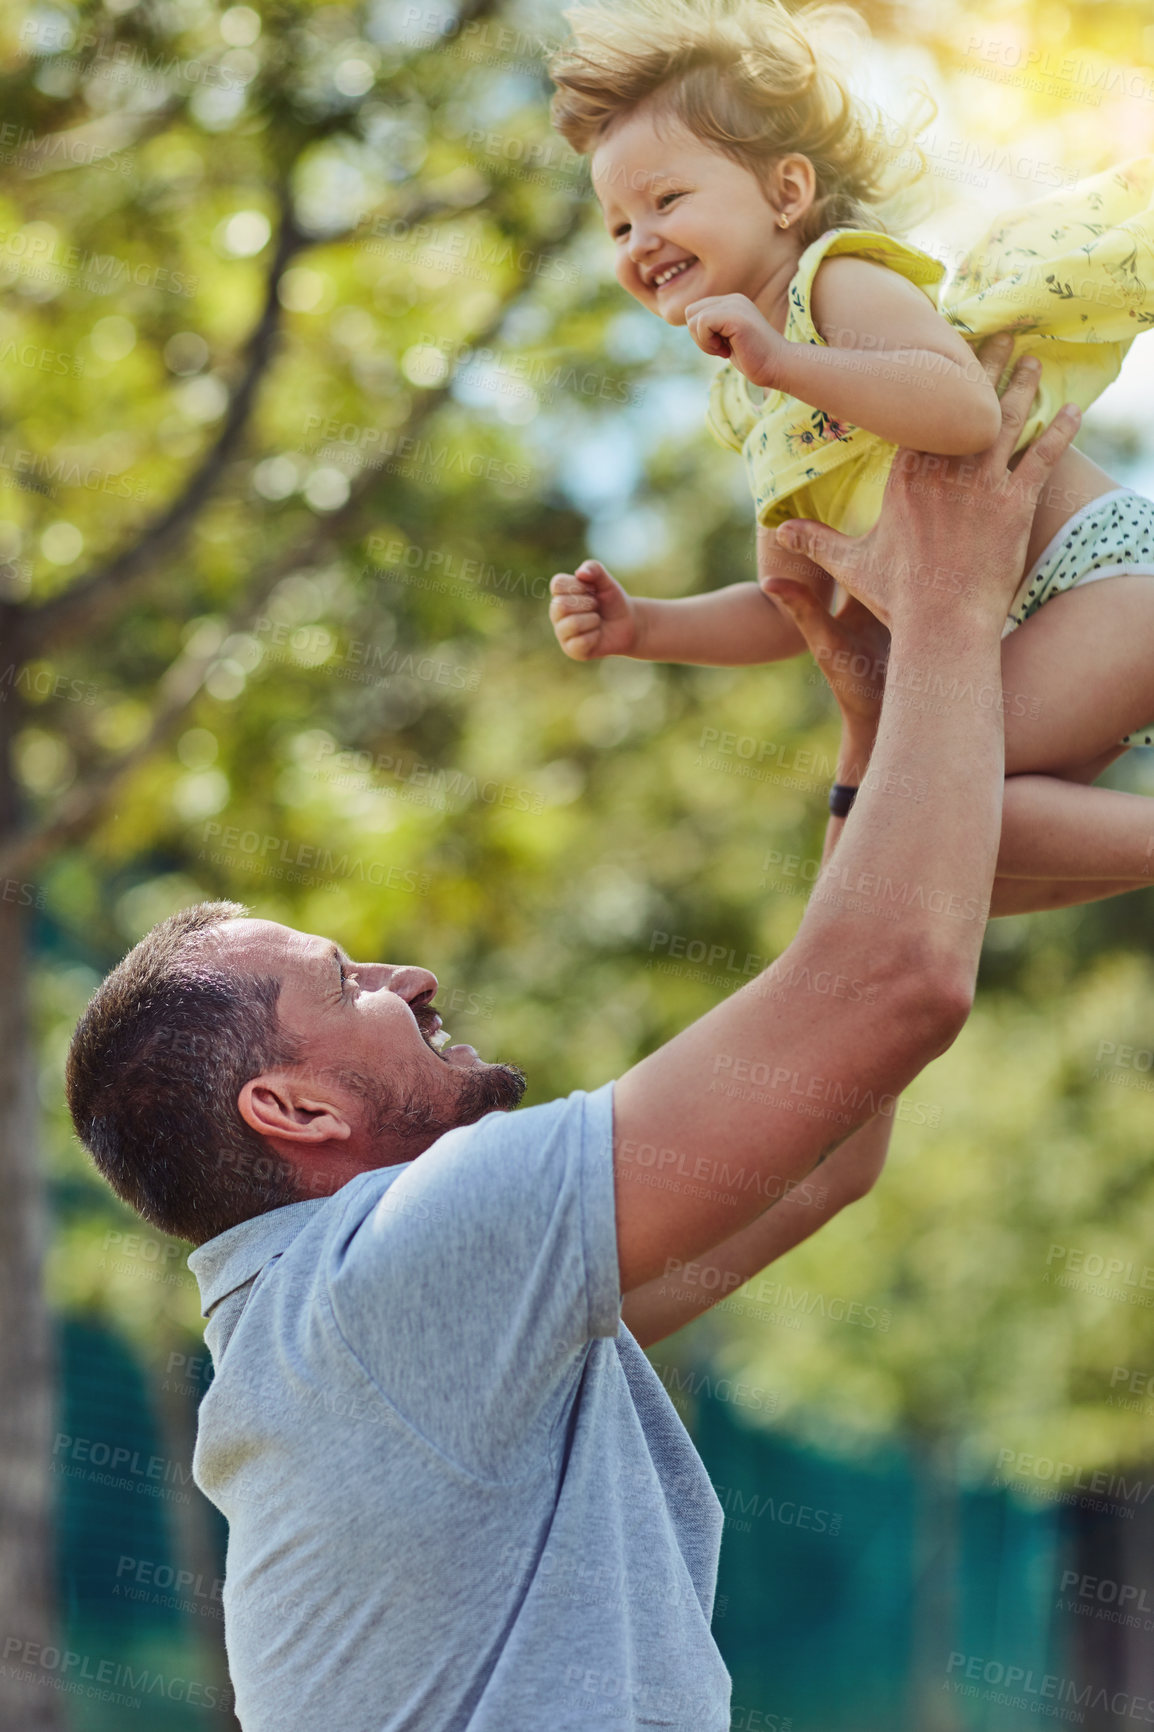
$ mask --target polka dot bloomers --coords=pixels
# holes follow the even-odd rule
[[[1154,576],[1154,502],[1126,488],[1117,488],[1100,496],[1076,511],[1043,551],[1022,582],[1012,602],[1003,637],[1013,631],[1055,595],[1080,584],[1125,574]],[[1154,722],[1123,739],[1125,745],[1154,745]]]

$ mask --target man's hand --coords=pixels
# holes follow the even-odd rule
[[[636,605],[600,562],[590,559],[582,563],[575,574],[557,573],[550,582],[551,600],[549,613],[560,647],[570,657],[581,661],[635,653],[639,637]]]
[[[686,323],[694,340],[706,354],[730,358],[752,384],[777,389],[783,355],[789,348],[788,343],[769,323],[751,300],[742,293],[704,297],[685,306]]]
[[[974,618],[993,623],[992,602],[1003,594],[1007,608],[1020,580],[1039,492],[1077,431],[1081,413],[1069,403],[1011,471],[1009,461],[1037,389],[1039,366],[1033,356],[1020,359],[1001,399],[1002,425],[995,443],[977,456],[943,457],[899,449],[891,466],[879,519],[866,535],[853,539],[811,520],[792,520],[777,529],[778,543],[804,553],[823,567],[888,627],[920,604],[927,588],[954,602],[972,600]],[[997,383],[1013,343],[1008,333],[999,333],[978,354],[988,376]],[[966,548],[965,566],[958,565],[957,546]]]

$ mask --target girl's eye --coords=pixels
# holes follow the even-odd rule
[[[664,208],[666,201],[673,200],[685,195],[681,192],[668,192],[659,196],[657,203],[659,208]],[[612,231],[612,238],[619,238],[628,232],[630,224],[621,224]]]

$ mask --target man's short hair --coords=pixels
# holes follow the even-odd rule
[[[296,1169],[241,1119],[236,1100],[243,1084],[267,1070],[299,1061],[299,1045],[278,1019],[279,979],[230,971],[211,955],[205,936],[221,923],[249,913],[240,903],[206,902],[177,913],[155,926],[102,982],[77,1025],[67,1057],[67,1100],[77,1134],[116,1193],[156,1228],[199,1245],[241,1221],[301,1198]]]

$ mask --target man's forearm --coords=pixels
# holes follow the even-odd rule
[[[702,1253],[688,1271],[671,1258],[664,1275],[633,1289],[624,1298],[621,1317],[643,1348],[671,1334],[737,1291],[747,1281],[819,1230],[845,1207],[866,1195],[882,1169],[892,1133],[895,1114],[877,1115],[850,1136],[801,1182],[792,1186],[749,1225]]]
[[[700,1257],[693,1281],[672,1265],[665,1274],[626,1293],[621,1311],[625,1324],[644,1348],[681,1329],[825,1225],[840,1210],[866,1194],[882,1170],[891,1138],[894,1113],[877,1115],[846,1138],[805,1180],[771,1199],[765,1211],[746,1227],[728,1236]],[[846,722],[839,751],[837,780],[852,785],[868,760],[875,730],[863,722],[858,727]],[[821,858],[824,866],[835,850],[845,821],[830,815]]]
[[[814,1234],[838,1212],[867,1193],[882,1170],[892,1134],[896,1100],[891,1111],[878,1113],[848,1135],[802,1182],[785,1186],[752,1223],[720,1240],[685,1271],[672,1259],[663,1275],[632,1289],[625,1297],[622,1313],[626,1325],[644,1347],[679,1330],[733,1293],[763,1269]],[[835,780],[849,786],[861,786],[875,744],[876,726],[864,717],[844,717]],[[846,821],[830,814],[822,854],[822,872],[832,863],[845,834]]]
[[[1000,831],[1003,740],[1000,707],[1000,644],[996,620],[956,609],[936,621],[895,622],[887,683],[890,688],[914,668],[944,693],[929,712],[887,702],[849,819],[831,824],[825,862],[795,944],[840,952],[842,972],[868,967],[871,958],[890,946],[898,917],[903,938],[954,970],[957,983],[973,985]],[[846,740],[838,773],[853,779],[867,748],[865,740]],[[993,692],[995,701],[987,705],[977,700]],[[836,859],[828,858],[832,841],[837,843]]]
[[[864,723],[856,727],[847,723],[843,728],[835,772],[835,782],[843,786],[859,788],[869,764],[876,735],[876,727]],[[845,820],[830,813],[827,824],[821,858],[822,869],[827,865],[843,833]]]

